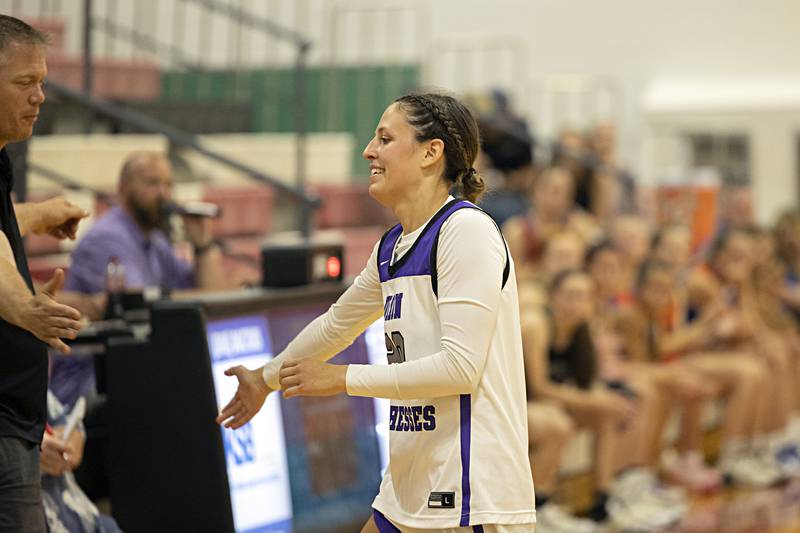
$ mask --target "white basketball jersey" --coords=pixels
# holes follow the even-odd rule
[[[522,524],[535,522],[533,481],[529,464],[525,378],[516,284],[512,263],[506,251],[506,269],[496,282],[502,291],[499,310],[485,366],[475,393],[427,399],[391,400],[390,416],[390,462],[374,504],[375,508],[396,523],[415,528],[437,529],[489,524]],[[398,225],[385,234],[378,248],[377,259],[384,304],[384,325],[389,363],[411,361],[440,351],[442,334],[437,306],[437,250],[440,228],[459,209],[478,209],[464,200],[454,200],[447,203],[429,222],[410,249],[393,263],[392,254],[403,229]],[[464,243],[481,253],[480,242]],[[449,223],[458,224],[458,215]]]

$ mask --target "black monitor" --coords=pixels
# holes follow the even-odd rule
[[[195,302],[157,302],[152,308],[152,332],[147,340],[111,339],[105,360],[108,388],[111,441],[110,464],[112,511],[123,529],[132,531],[309,532],[347,533],[359,530],[369,516],[386,458],[385,431],[381,431],[381,420],[388,409],[367,398],[345,396],[285,399],[277,393],[271,394],[264,408],[247,426],[235,431],[220,428],[214,420],[219,408],[231,398],[237,379],[222,375],[226,368],[240,364],[254,369],[279,352],[303,327],[328,308],[340,291],[327,288],[316,294],[308,289],[272,291],[211,297]],[[374,327],[335,358],[332,362],[365,363],[385,352],[382,335]]]

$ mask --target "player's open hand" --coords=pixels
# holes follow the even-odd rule
[[[221,411],[215,421],[219,424],[224,424],[225,428],[237,429],[248,423],[262,407],[268,394],[272,391],[262,379],[262,369],[250,370],[240,365],[226,370],[224,375],[237,377],[239,384],[237,391],[233,398]]]
[[[295,396],[329,396],[346,392],[346,379],[347,365],[338,365],[321,362],[313,359],[305,359],[300,361],[283,363],[279,375],[281,388],[286,399]]]

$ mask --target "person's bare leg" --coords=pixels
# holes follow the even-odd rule
[[[616,472],[615,450],[619,442],[618,436],[617,423],[607,417],[601,417],[590,411],[585,412],[573,410],[572,414],[577,425],[582,428],[588,428],[594,432],[594,490],[600,492],[608,492]]]
[[[760,338],[758,344],[758,352],[756,356],[765,360],[768,372],[767,404],[762,415],[763,429],[768,432],[776,432],[785,429],[789,421],[792,409],[792,390],[794,386],[790,360],[791,355],[787,344],[775,335],[764,333]]]
[[[649,380],[654,386],[653,392],[650,396],[647,411],[647,416],[642,417],[642,451],[643,463],[651,467],[656,467],[660,460],[664,428],[673,409],[674,400],[668,386],[665,382],[669,368],[664,366],[647,364],[632,366],[632,375],[635,387],[642,379]]]
[[[702,449],[702,409],[705,403],[704,401],[685,401],[681,403],[682,409],[681,414],[680,431],[676,447],[679,453],[684,454],[694,451],[698,451]]]
[[[759,400],[763,398],[767,382],[766,366],[748,353],[736,352],[693,353],[684,360],[689,366],[716,381],[728,395],[723,417],[723,438],[748,438],[753,436],[758,427],[761,407]]]
[[[595,426],[595,480],[596,490],[606,492],[610,489],[613,480],[618,471],[618,456],[617,452],[620,446],[621,437],[621,433],[618,429],[617,424],[606,420]]]
[[[374,521],[373,517],[370,517],[361,530],[361,533],[380,533]]]
[[[657,420],[659,416],[664,417],[669,416],[663,414],[665,401],[664,393],[659,387],[653,376],[638,375],[634,373],[628,381],[628,385],[634,390],[637,396],[636,402],[638,413],[635,419],[630,422],[625,429],[619,431],[619,446],[616,453],[615,472],[631,466],[645,466],[657,468],[659,462],[664,423]]]
[[[790,360],[792,369],[790,370],[793,377],[794,383],[800,383],[800,335],[791,335],[789,343],[791,356]],[[793,416],[800,414],[800,391],[793,387],[792,389],[793,399]]]
[[[563,452],[568,442],[574,434],[575,426],[570,417],[560,408],[554,405],[540,402],[529,402],[528,407],[528,420],[530,455],[530,462],[537,495],[551,495],[555,490]]]

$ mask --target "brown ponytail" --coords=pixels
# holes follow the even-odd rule
[[[444,142],[445,150],[445,165],[444,178],[450,185],[455,185],[460,195],[471,202],[475,203],[486,188],[481,176],[472,168],[479,149],[479,130],[473,115],[465,105],[451,96],[432,93],[410,94],[395,100],[405,112],[409,123],[416,132],[416,141],[421,142],[438,138]]]

